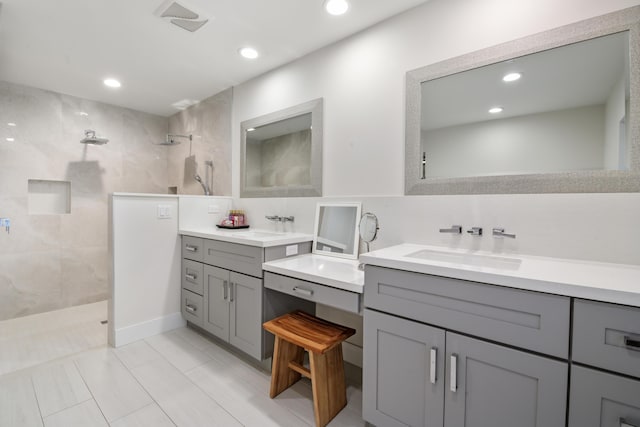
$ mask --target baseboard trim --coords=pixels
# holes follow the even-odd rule
[[[165,332],[185,326],[186,322],[183,318],[181,313],[177,312],[161,317],[115,330],[113,342],[111,344],[115,347],[119,347],[145,338]]]

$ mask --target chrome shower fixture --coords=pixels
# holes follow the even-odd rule
[[[106,144],[109,140],[107,138],[101,137],[96,136],[96,132],[93,130],[85,130],[85,138],[81,139],[80,143],[94,145],[102,145]]]
[[[156,145],[177,145],[181,143],[181,141],[177,139],[179,138],[184,138],[190,140],[188,141],[192,141],[192,135],[183,135],[171,134],[167,134],[164,142],[161,142]]]

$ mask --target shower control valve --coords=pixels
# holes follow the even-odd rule
[[[472,227],[471,229],[467,230],[467,233],[476,236],[480,236],[484,233],[481,232],[483,231],[481,227]]]

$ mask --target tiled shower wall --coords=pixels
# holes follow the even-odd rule
[[[207,180],[214,196],[231,196],[231,114],[233,95],[233,89],[229,88],[198,103],[181,112],[169,117],[169,130],[170,134],[192,135],[193,139],[191,143],[186,139],[180,137],[181,144],[168,147],[169,187],[176,187],[178,194],[204,195],[201,185],[194,178],[195,173],[199,174],[203,180]],[[205,161],[213,161],[213,172],[206,166]]]
[[[0,320],[107,299],[108,233],[108,193],[115,192],[167,193],[168,146],[153,145],[165,137],[168,127],[167,118],[28,87],[0,82],[0,217],[9,217],[11,221],[10,233],[0,229]],[[27,181],[31,180],[70,181],[70,214],[29,214]],[[102,147],[80,144],[85,129],[92,129],[110,140]]]

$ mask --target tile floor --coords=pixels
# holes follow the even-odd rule
[[[105,345],[0,376],[0,427],[19,427],[42,426],[50,427],[133,426],[261,426],[305,426],[314,424],[310,382],[304,379],[272,400],[268,396],[270,378],[269,373],[204,337],[192,329],[182,328],[114,349]],[[365,426],[361,416],[361,382],[347,377],[348,406],[328,425],[333,426]],[[4,340],[2,346],[13,345]],[[0,358],[6,357],[6,349]]]

